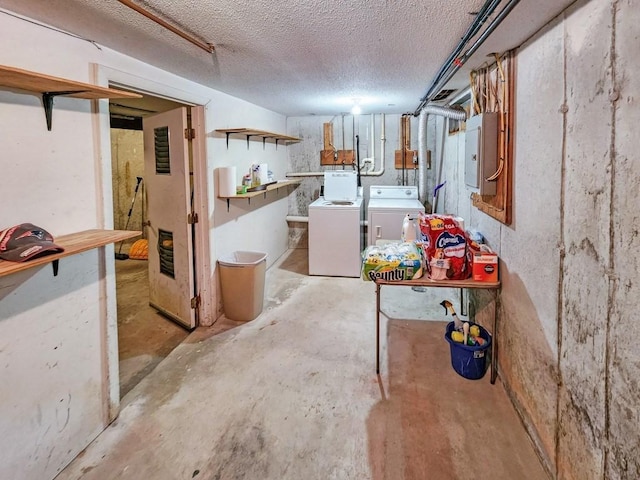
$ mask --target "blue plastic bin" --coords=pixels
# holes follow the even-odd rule
[[[470,325],[477,325],[480,330],[480,337],[486,340],[485,344],[481,346],[470,346],[455,342],[451,338],[451,332],[454,331],[454,321],[447,324],[445,339],[450,343],[451,361],[453,369],[462,377],[473,380],[480,379],[483,377],[487,369],[487,361],[486,363],[487,351],[491,345],[491,336],[488,331],[481,326],[470,322]]]

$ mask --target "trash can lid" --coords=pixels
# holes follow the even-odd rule
[[[255,265],[267,259],[267,254],[262,252],[250,251],[235,251],[230,254],[220,257],[218,261],[221,265],[228,266],[232,266]]]

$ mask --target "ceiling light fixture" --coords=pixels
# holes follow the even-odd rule
[[[354,115],[360,115],[362,112],[359,99],[354,99],[353,102],[354,104],[352,108],[351,109],[351,113]]]

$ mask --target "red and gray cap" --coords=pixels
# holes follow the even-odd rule
[[[39,256],[56,253],[63,252],[65,249],[55,244],[53,236],[45,230],[30,223],[24,223],[0,231],[0,259],[17,262],[23,262]]]

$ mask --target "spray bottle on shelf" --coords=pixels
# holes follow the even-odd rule
[[[413,219],[409,213],[404,218],[402,226],[401,240],[404,242],[411,242],[417,240],[417,232],[418,228],[414,218]]]

